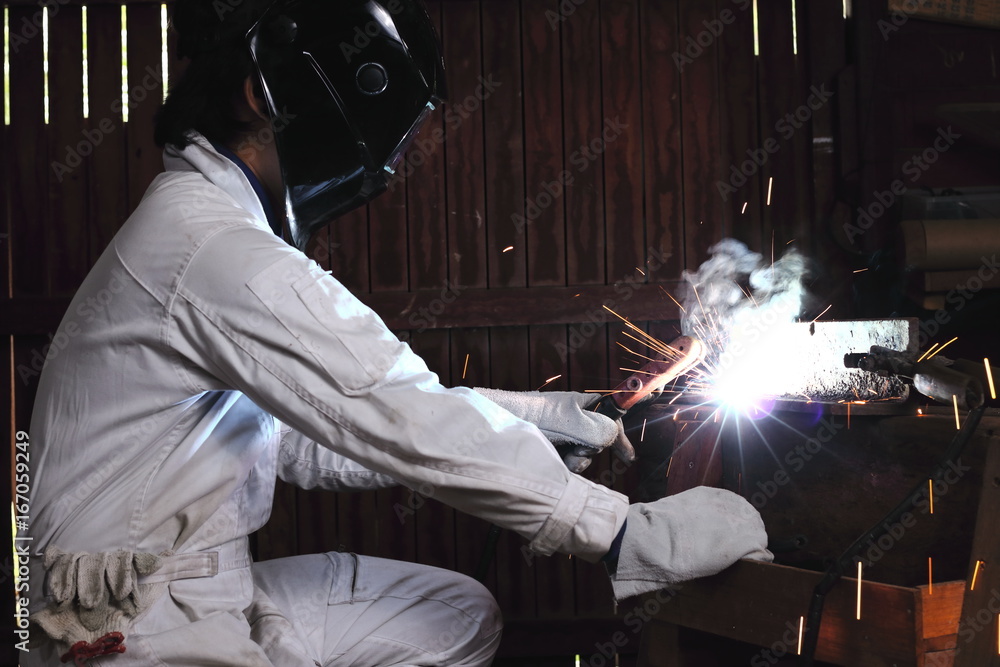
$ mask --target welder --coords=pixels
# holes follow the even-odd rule
[[[447,387],[366,307],[301,251],[314,230],[380,194],[406,145],[444,97],[444,70],[431,22],[418,0],[178,1],[174,19],[181,55],[190,60],[156,120],[166,166],[80,288],[63,322],[78,331],[42,372],[32,423],[33,466],[32,581],[45,581],[45,595],[32,600],[35,648],[25,659],[26,666],[93,659],[98,665],[487,665],[498,647],[502,621],[489,591],[468,577],[436,568],[337,552],[252,563],[247,537],[268,520],[276,476],[304,488],[367,490],[400,485],[434,489],[434,498],[520,534],[540,556],[560,552],[607,563],[619,599],[719,571],[741,557],[770,558],[760,517],[744,499],[719,489],[697,489],[649,504],[630,505],[624,496],[575,474],[590,456],[611,445],[629,450],[620,423],[589,410],[587,395],[563,392],[512,394]],[[84,322],[73,314],[113,279],[125,283],[104,308]],[[574,444],[564,463],[551,443]],[[356,28],[370,39],[355,46]]]

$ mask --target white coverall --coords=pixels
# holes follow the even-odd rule
[[[273,234],[251,185],[240,169],[199,136],[183,151],[167,147],[165,169],[87,277],[59,328],[67,345],[51,354],[42,375],[31,424],[32,616],[50,606],[41,554],[50,546],[68,553],[166,554],[158,570],[137,577],[147,594],[134,619],[104,618],[89,630],[88,642],[116,628],[125,632],[125,653],[98,658],[93,664],[121,667],[160,665],[487,665],[499,639],[500,621],[493,599],[482,586],[461,575],[423,566],[337,552],[251,564],[246,537],[268,521],[276,475],[303,488],[342,490],[383,488],[397,483],[433,489],[435,499],[522,535],[536,554],[566,553],[594,561],[604,556],[627,516],[626,497],[571,473],[538,430],[466,388],[447,388],[373,313],[320,267]],[[64,593],[94,596],[94,573],[61,571]],[[50,643],[23,656],[22,665],[56,664],[62,648]],[[101,586],[117,577],[109,565]]]

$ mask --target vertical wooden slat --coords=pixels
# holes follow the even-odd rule
[[[643,196],[642,98],[640,48],[641,36],[637,3],[631,0],[603,0],[602,5],[602,38],[603,124],[591,138],[593,151],[587,154],[587,159],[594,158],[597,167],[603,162],[605,187],[607,280],[613,282],[634,274],[636,267],[645,268],[645,247]]]
[[[551,285],[564,285],[566,281],[566,226],[564,216],[564,192],[570,177],[563,162],[562,125],[563,112],[560,88],[560,36],[557,24],[553,25],[551,17],[559,12],[558,0],[524,2],[522,19],[524,72],[525,200],[512,203],[512,212],[524,216],[517,221],[523,226],[524,234],[518,234],[527,245],[528,284],[532,286]]]
[[[84,159],[89,172],[88,181],[90,192],[88,211],[89,255],[92,264],[103,251],[126,218],[128,211],[128,183],[126,147],[122,118],[122,82],[121,15],[120,6],[111,4],[88,5],[89,93],[90,109],[86,132],[96,140],[89,143],[93,152]]]
[[[760,178],[759,171],[748,176],[740,168],[749,157],[747,153],[762,144],[758,129],[756,72],[757,68],[754,54],[753,15],[752,3],[748,0],[737,3],[722,2],[719,18],[726,27],[719,38],[719,96],[721,135],[720,167],[713,183],[713,194],[721,200],[725,226],[723,234],[740,240],[753,250],[762,250],[761,209],[759,204]],[[696,54],[698,48],[685,44],[681,46]],[[731,14],[723,15],[727,9]]]
[[[676,93],[685,64],[675,56],[685,46],[678,42],[677,5],[656,0],[640,0],[643,88],[643,127],[642,131],[644,150],[646,230],[648,248],[667,259],[647,268],[647,281],[676,280],[684,266],[684,247],[681,142],[680,130],[682,126],[681,107]]]
[[[46,295],[50,289],[50,263],[47,257],[36,255],[36,249],[45,248],[46,230],[50,224],[47,195],[50,165],[36,157],[47,154],[47,129],[44,123],[44,111],[42,9],[30,7],[9,7],[10,33],[10,74],[11,124],[7,131],[8,144],[6,154],[9,158],[9,193],[11,261],[12,294],[16,297],[36,297]],[[38,379],[37,371],[28,372],[23,377],[15,372],[18,367],[32,369],[32,351],[44,355],[42,349],[47,341],[42,337],[18,336],[13,339],[13,362],[16,378],[13,384],[13,422],[18,429],[27,430]]]
[[[80,6],[66,5],[51,13],[49,24],[50,138],[49,206],[52,212],[51,224],[46,226],[47,255],[53,260],[51,271],[52,291],[55,296],[71,296],[82,281],[90,267],[87,255],[87,170],[82,164],[72,169],[65,162],[84,138],[82,66],[82,23]]]
[[[560,12],[556,18],[562,37],[563,106],[566,111],[563,120],[564,151],[563,160],[574,181],[566,188],[565,203],[567,226],[567,280],[570,285],[604,284],[607,263],[604,251],[604,183],[601,167],[583,156],[587,146],[599,134],[603,126],[602,105],[602,76],[600,41],[600,3],[586,2],[576,7],[572,14],[565,16]]]
[[[163,83],[160,18],[160,6],[156,4],[137,3],[127,7],[128,53],[129,122],[126,128],[127,164],[129,184],[128,212],[135,209],[153,178],[162,171],[162,153],[153,140],[154,117],[162,102],[163,96]]]
[[[50,222],[47,193],[50,174],[49,165],[37,156],[47,154],[44,115],[42,11],[39,7],[10,7],[10,73],[11,125],[8,129],[7,157],[10,161],[10,194],[13,296],[40,296],[49,293],[49,258],[44,256],[29,262],[36,249],[45,248],[46,230]]]
[[[811,142],[809,95],[808,87],[802,85],[800,59],[793,54],[792,12],[790,2],[758,3],[760,15],[760,32],[768,37],[761,41],[759,64],[761,111],[761,146],[767,151],[769,140],[777,143],[777,152],[768,151],[767,161],[761,168],[761,190],[764,206],[765,235],[773,239],[775,259],[780,256],[786,244],[797,236],[798,222],[807,215],[805,207],[798,200],[810,191],[811,174],[805,149]],[[770,241],[765,237],[764,246],[768,251]],[[770,190],[770,205],[766,201]]]
[[[454,283],[471,287],[485,287],[487,283],[485,176],[484,172],[482,103],[475,95],[476,86],[481,84],[481,10],[478,2],[444,2],[443,7],[443,50],[448,69],[449,100],[445,107],[447,172],[446,177],[449,261],[449,273]],[[512,81],[500,82],[511,87]]]
[[[682,136],[683,141],[685,258],[685,268],[696,269],[707,256],[706,250],[714,242],[721,238],[724,215],[721,197],[713,185],[719,180],[722,167],[719,163],[720,146],[717,89],[719,44],[717,40],[712,40],[692,63],[687,64],[682,75],[680,88],[683,123]],[[714,3],[705,3],[698,0],[680,0],[679,7],[680,44],[687,46],[689,37],[697,42],[703,33],[711,34],[704,22],[717,20]]]
[[[525,270],[526,254],[522,235],[517,232],[511,213],[519,208],[524,199],[524,127],[522,109],[521,51],[522,47],[519,3],[506,0],[483,0],[483,49],[482,78],[488,82],[496,81],[500,85],[484,101],[485,138],[487,257],[489,284],[493,287],[524,286],[526,281]]]

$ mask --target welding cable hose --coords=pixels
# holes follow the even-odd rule
[[[888,532],[890,526],[896,525],[904,514],[913,510],[926,497],[927,483],[923,480],[894,508],[854,542],[842,554],[828,569],[823,578],[815,587],[806,619],[799,663],[801,667],[813,667],[818,641],[825,597],[842,576],[853,564],[858,554],[867,546]],[[935,482],[941,480],[947,471],[951,469],[950,464],[957,461],[972,438],[985,411],[985,404],[981,404],[969,413],[962,427],[953,439],[947,451],[929,478]]]
[[[481,388],[473,388],[476,392],[503,408],[518,418],[535,425],[559,451],[568,469],[578,474],[589,466],[593,457],[610,447],[622,461],[630,462],[635,459],[635,452],[625,433],[622,421],[591,410],[597,399],[594,395],[576,392],[540,392],[534,391],[520,392]]]

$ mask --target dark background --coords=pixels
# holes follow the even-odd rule
[[[310,254],[383,316],[447,383],[515,389],[551,389],[608,390],[625,375],[621,328],[601,307],[605,304],[666,340],[676,335],[679,312],[672,300],[683,270],[698,268],[714,241],[734,236],[769,258],[793,243],[812,260],[810,319],[832,304],[824,319],[910,315],[933,319],[920,294],[913,295],[894,249],[900,209],[892,206],[861,235],[844,232],[896,179],[935,192],[999,185],[997,30],[890,16],[883,2],[855,1],[846,20],[841,0],[758,1],[756,54],[753,10],[748,0],[438,0],[427,3],[443,39],[451,101],[432,121],[445,133],[441,143],[426,129],[394,189],[368,207],[338,220],[311,242]],[[48,55],[49,121],[44,118],[43,42],[37,2],[6,2],[10,28],[10,124],[2,126],[0,249],[0,332],[2,339],[0,398],[10,434],[28,428],[40,360],[77,286],[162,167],[150,128],[163,89],[152,75],[160,72],[160,4],[142,1],[126,2],[129,118],[122,122],[121,4],[87,2],[89,118],[83,118],[81,2],[73,0],[50,8]],[[474,572],[489,527],[404,489],[338,497],[279,486],[271,522],[256,538],[261,559],[338,548]],[[562,557],[525,561],[520,537],[503,535],[487,582],[504,611],[508,627],[504,656],[593,654],[612,636],[614,608],[601,568]],[[960,333],[971,352],[995,342],[996,297],[985,289],[931,341]],[[905,165],[950,126],[962,137],[912,182]],[[719,184],[765,146],[775,149],[723,198]],[[627,493],[635,488],[635,472],[612,476],[606,459],[587,472]],[[564,658],[515,658],[517,664],[573,664]],[[0,576],[11,586],[8,555]],[[573,182],[555,187],[565,170]]]

